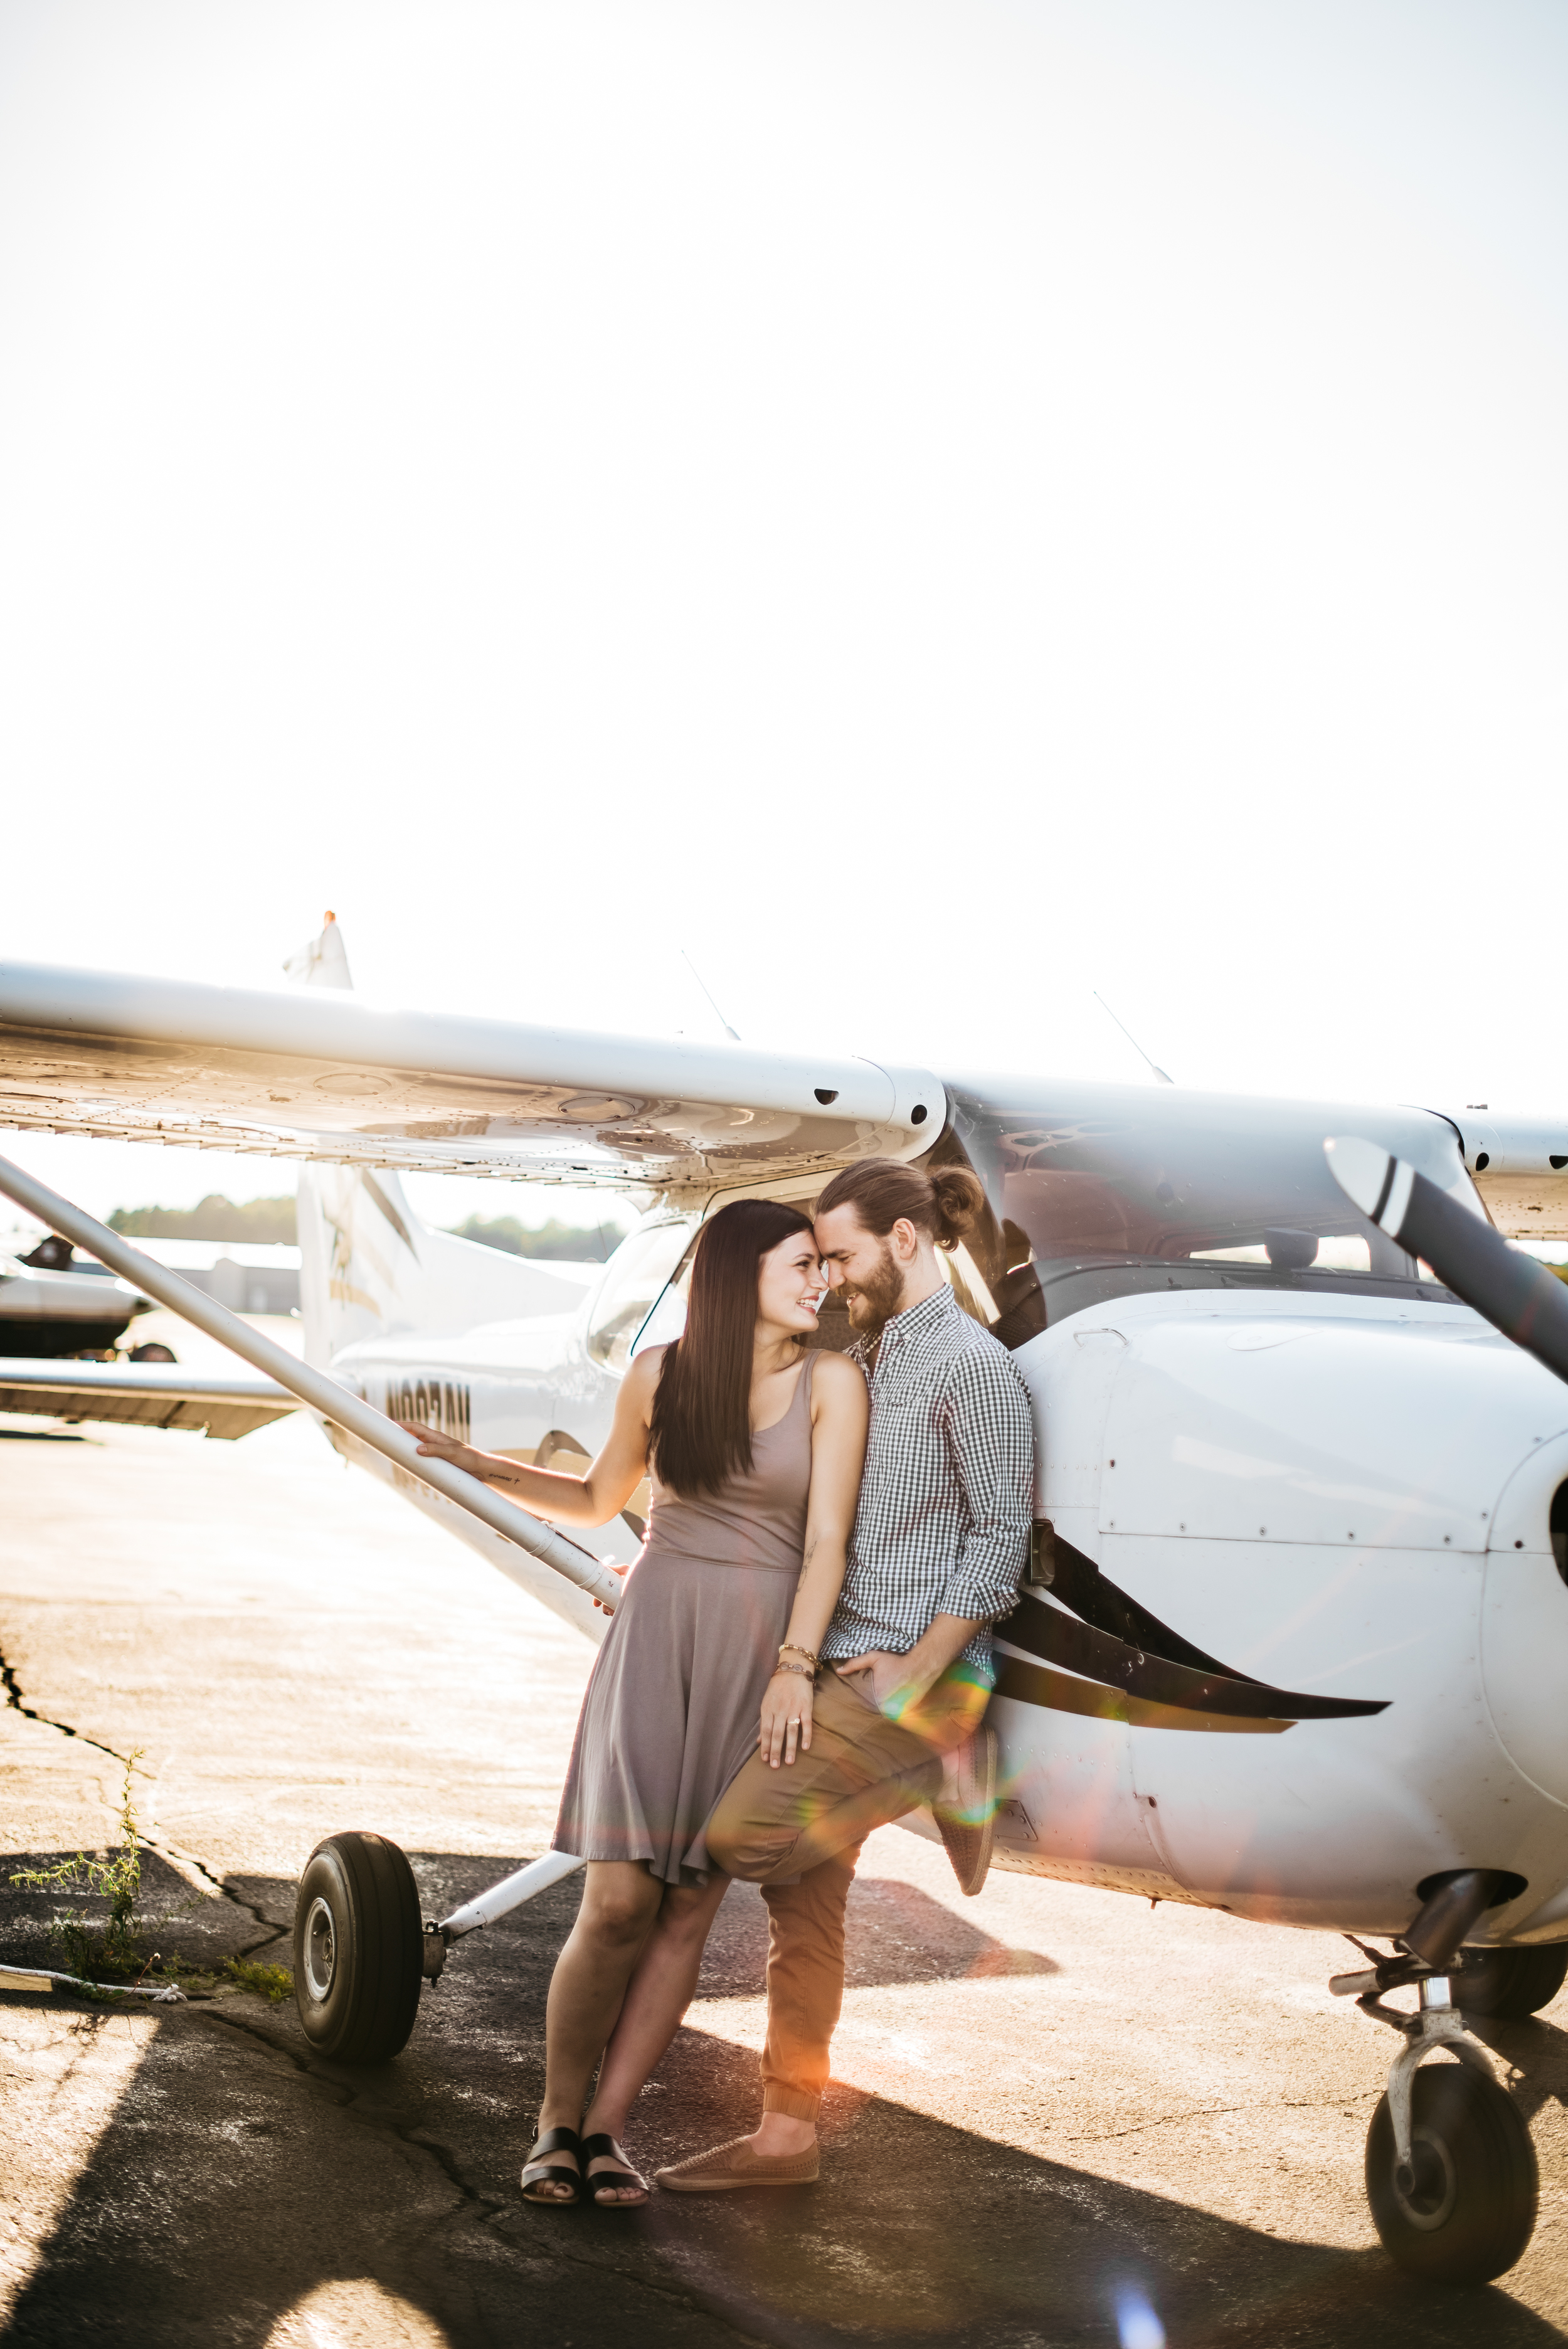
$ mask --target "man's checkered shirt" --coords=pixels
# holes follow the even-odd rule
[[[961,1309],[946,1285],[885,1324],[873,1369],[867,1370],[865,1340],[851,1350],[872,1386],[872,1413],[866,1460],[841,1595],[820,1650],[825,1661],[876,1651],[907,1654],[940,1612],[982,1622],[962,1656],[988,1680],[994,1677],[989,1624],[1014,1609],[1026,1558],[1033,1505],[1034,1437],[1029,1394],[1007,1351]]]

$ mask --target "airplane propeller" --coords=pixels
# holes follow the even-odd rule
[[[1354,1136],[1331,1138],[1324,1145],[1331,1173],[1356,1206],[1410,1255],[1423,1258],[1454,1295],[1568,1382],[1568,1288],[1538,1261],[1506,1242],[1495,1229],[1408,1164],[1370,1141]]]

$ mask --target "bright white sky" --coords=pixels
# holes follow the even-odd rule
[[[1096,987],[1180,1082],[1568,1111],[1560,1026],[1568,481],[1568,13],[1554,0],[11,0],[0,18],[0,769],[8,780],[6,954],[263,986],[333,905],[363,993],[585,1026],[719,1032],[680,955],[685,947],[743,1037],[1137,1081],[1143,1066],[1092,999]],[[34,1142],[20,1153],[91,1205],[279,1188],[276,1165]],[[447,1186],[436,1219],[518,1204],[496,1186]]]

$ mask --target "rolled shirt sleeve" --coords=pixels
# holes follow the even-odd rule
[[[1014,1609],[1026,1560],[1033,1513],[1034,1433],[1029,1396],[1011,1361],[1000,1350],[969,1354],[954,1365],[940,1416],[967,1519],[937,1612],[989,1624]]]

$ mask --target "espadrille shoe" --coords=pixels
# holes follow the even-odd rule
[[[982,1889],[991,1863],[994,1842],[999,1743],[995,1728],[984,1723],[965,1747],[946,1757],[944,1785],[932,1805],[935,1820],[962,1893],[973,1897]]]
[[[815,2143],[799,2155],[789,2157],[761,2157],[744,2137],[655,2171],[655,2183],[665,2190],[691,2193],[725,2191],[767,2185],[785,2186],[816,2182],[820,2173],[820,2153]]]

